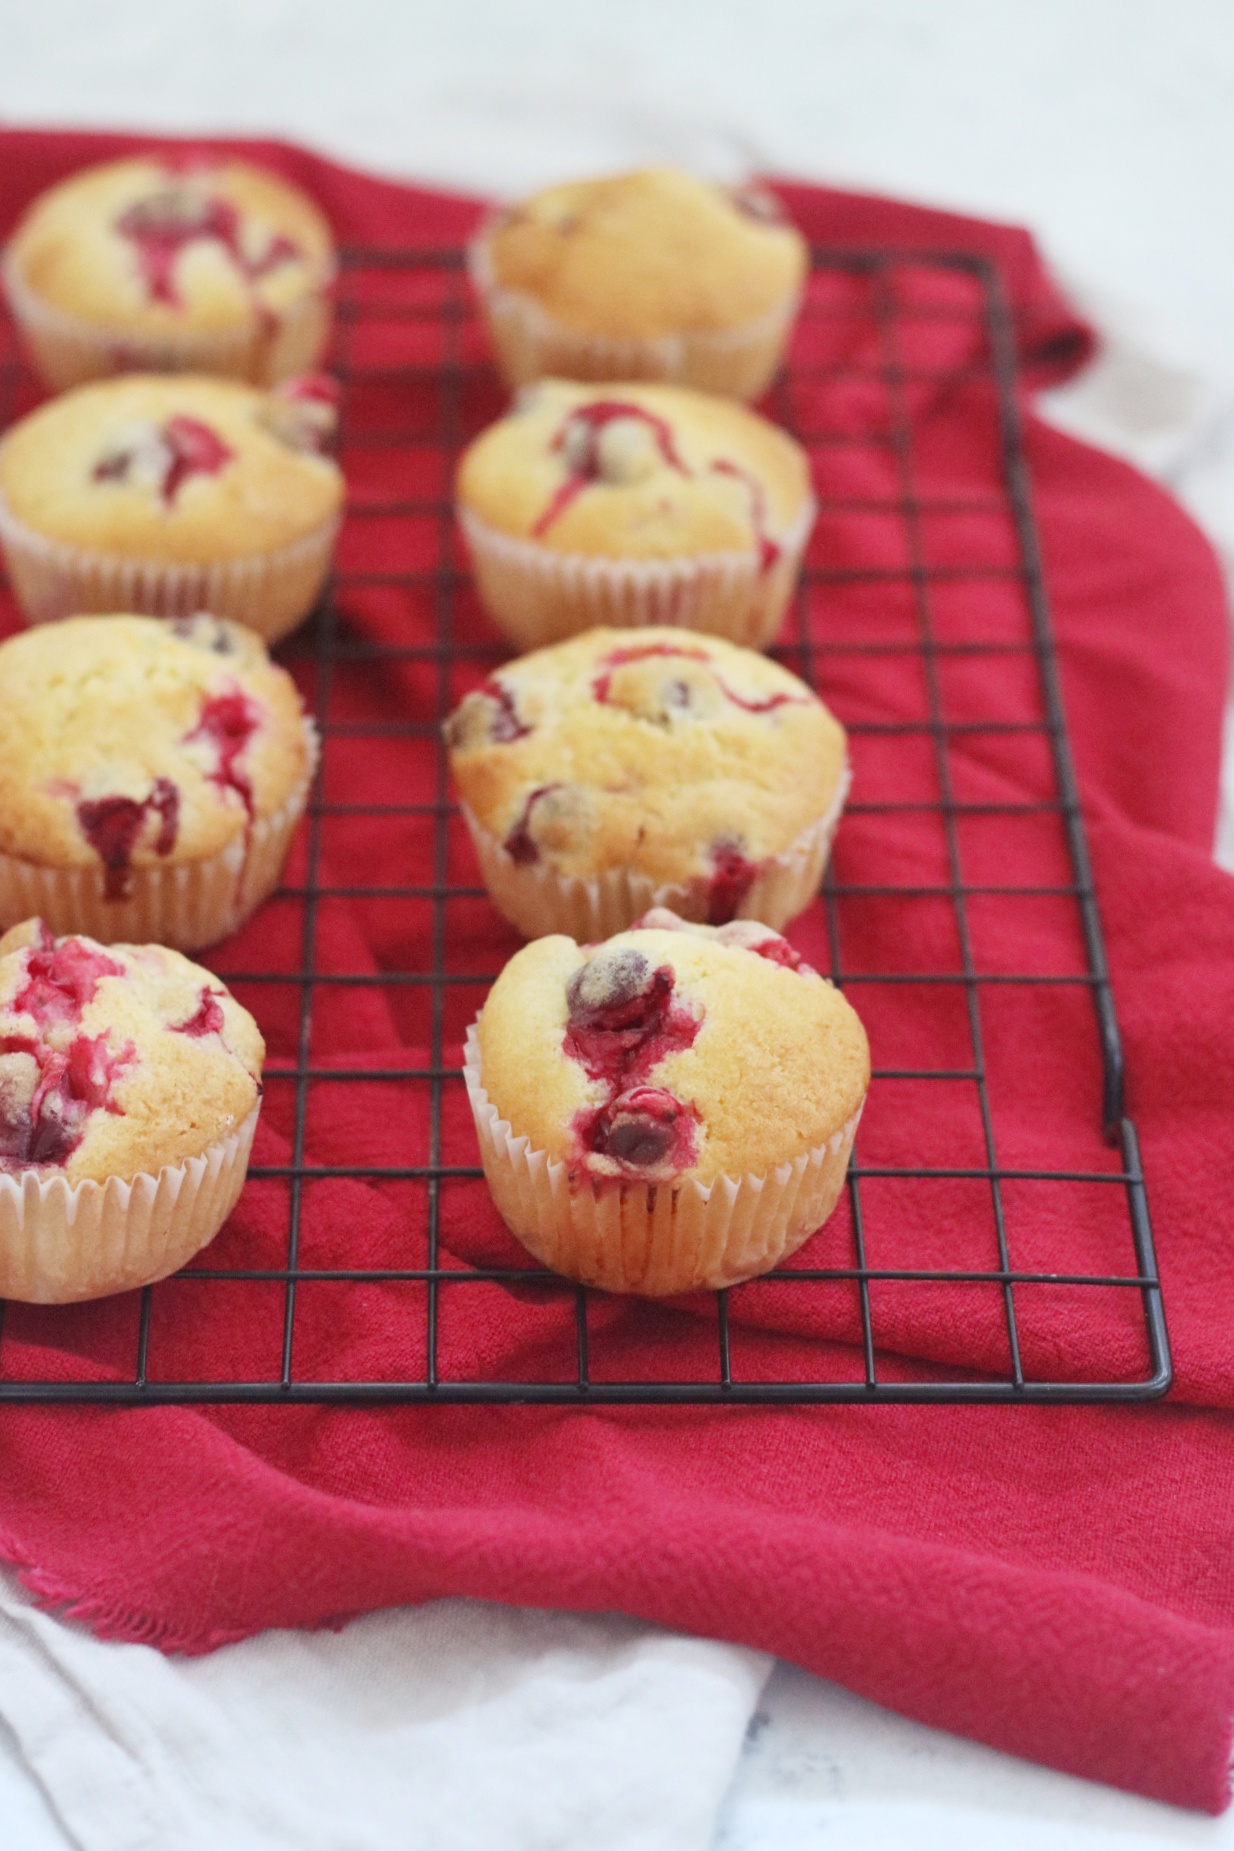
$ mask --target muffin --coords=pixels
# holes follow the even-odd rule
[[[520,650],[557,641],[600,623],[629,627],[668,622],[760,648],[773,641],[794,588],[815,512],[807,454],[787,434],[739,405],[682,388],[623,384],[594,387],[553,380],[526,389],[511,412],[479,435],[460,459],[456,499],[481,598],[499,626]]]
[[[468,1036],[464,1073],[490,1191],[510,1230],[547,1266],[585,1284],[652,1297],[731,1285],[768,1270],[796,1249],[830,1214],[839,1196],[870,1076],[869,1049],[859,1018],[838,991],[803,962],[781,936],[747,921],[709,929],[658,911],[602,944],[583,946],[556,934],[527,945],[505,966]]]
[[[3,272],[8,298],[35,365],[53,391],[122,371],[207,371],[267,385],[318,365],[330,335],[334,249],[329,224],[309,197],[273,174],[246,162],[187,151],[168,151],[103,163],[78,172],[39,195],[20,221],[4,253]]]
[[[247,624],[271,642],[291,631],[316,603],[327,575],[345,493],[338,465],[320,451],[334,417],[331,382],[311,378],[289,382],[273,392],[204,377],[142,375],[84,386],[41,407],[9,430],[0,446],[0,537],[16,597],[28,621],[37,623],[77,613],[133,610],[156,616],[187,616],[203,610]]]
[[[160,945],[102,945],[81,936],[54,937],[41,920],[30,919],[0,938],[0,1297],[44,1303],[67,1302],[126,1290],[163,1277],[182,1265],[214,1237],[234,1206],[244,1180],[259,1109],[264,1044],[255,1022],[212,974]]]
[[[0,927],[38,912],[57,933],[85,932],[104,942],[153,940],[192,951],[229,934],[276,886],[311,783],[317,756],[316,736],[289,674],[270,662],[260,639],[236,625],[205,617],[168,624],[140,616],[81,617],[20,634],[0,645]]]
[[[688,173],[665,167],[556,186],[490,218],[470,249],[471,272],[501,370],[511,387],[551,374],[585,380],[646,379],[671,381],[741,399],[754,399],[767,388],[780,363],[799,304],[808,265],[808,246],[770,194],[757,187],[723,188]]]
[[[716,924],[747,917],[779,929],[807,906],[817,890],[849,783],[845,730],[804,683],[774,662],[725,642],[672,628],[652,628],[631,643],[628,633],[602,629],[516,660],[466,696],[445,725],[450,763],[489,894],[502,914],[528,936],[564,931],[584,942],[621,931],[652,905],[667,905],[688,919]]]

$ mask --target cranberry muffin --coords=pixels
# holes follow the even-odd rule
[[[596,388],[553,379],[527,389],[507,415],[479,435],[460,459],[457,505],[482,600],[506,635],[521,649],[540,646],[604,623],[625,627],[669,622],[756,647],[768,646],[781,626],[816,512],[807,455],[785,432],[733,402],[675,387],[616,384]]]
[[[808,967],[781,936],[748,921],[708,929],[658,911],[602,944],[581,946],[566,936],[547,936],[523,948],[503,969],[469,1035],[464,1070],[487,1180],[499,1211],[516,1236],[548,1267],[587,1284],[651,1297],[728,1286],[768,1270],[796,1249],[830,1214],[839,1196],[870,1076],[869,1049],[859,1017],[835,988]]]
[[[0,1296],[45,1303],[94,1297],[140,1286],[174,1271],[214,1237],[234,1206],[242,1187],[259,1108],[264,1043],[255,1022],[212,974],[163,946],[101,945],[86,936],[54,937],[41,920],[31,919],[0,937]]]
[[[322,452],[334,419],[332,382],[311,378],[288,382],[273,393],[205,377],[144,375],[86,385],[43,406],[12,427],[0,444],[0,536],[15,594],[27,621],[36,623],[92,611],[134,610],[154,616],[187,616],[203,610],[247,624],[271,642],[290,632],[316,603],[328,572],[344,499],[344,480],[335,462]]]
[[[622,930],[652,905],[668,905],[687,918],[720,925],[736,917],[757,919],[778,929],[806,908],[818,888],[849,782],[845,730],[804,683],[771,660],[717,639],[677,629],[653,628],[637,633],[601,629],[513,661],[463,699],[445,727],[451,767],[489,894],[503,915],[528,936],[564,931],[585,942]]]
[[[311,199],[281,178],[249,163],[187,150],[167,151],[93,165],[50,187],[29,206],[6,248],[3,271],[9,301],[36,366],[53,390],[125,371],[201,371],[269,385],[317,365],[329,339],[335,255],[329,224]]]
[[[192,951],[231,932],[276,886],[311,783],[317,752],[316,736],[289,675],[270,661],[261,640],[239,626],[204,617],[167,624],[142,616],[81,617],[22,633],[0,645],[0,927],[38,912],[57,933],[86,932],[103,942],[153,940]]]
[[[760,396],[776,373],[797,311],[809,261],[806,243],[768,192],[753,186],[725,188],[678,169],[658,168],[555,186],[490,217],[471,249],[471,271],[501,370],[511,387],[551,374],[585,380],[646,379],[670,381],[745,400]]]

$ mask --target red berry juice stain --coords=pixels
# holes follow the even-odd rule
[[[806,974],[815,974],[813,970],[790,943],[778,934],[747,947],[758,956],[778,966]]]
[[[631,663],[654,658],[671,658],[701,662],[709,666],[712,676],[724,697],[741,710],[753,714],[768,713],[786,705],[807,704],[811,697],[807,694],[797,695],[781,691],[762,697],[745,696],[733,690],[717,670],[709,653],[704,648],[689,648],[661,643],[630,646],[616,649],[601,659],[600,672],[592,682],[592,696],[600,704],[609,703],[614,670]]]
[[[723,925],[732,921],[759,872],[758,864],[749,860],[732,841],[721,841],[714,845],[712,851],[712,873],[708,896],[708,924]]]
[[[155,780],[150,795],[142,801],[119,795],[79,801],[75,811],[80,829],[105,865],[105,897],[110,900],[124,900],[129,895],[132,856],[148,816],[158,817],[158,830],[152,848],[161,858],[171,854],[177,840],[180,798],[179,790],[171,780],[161,777]]]
[[[518,714],[512,692],[497,677],[490,677],[476,690],[477,694],[493,703],[497,710],[488,724],[490,737],[496,743],[509,743],[530,735],[533,729],[524,722]]]
[[[185,737],[185,743],[207,741],[216,753],[216,765],[206,776],[222,791],[232,790],[239,796],[251,824],[254,806],[251,782],[238,763],[263,721],[263,709],[237,686],[233,685],[220,693],[209,697],[203,704],[197,725]]]
[[[162,497],[168,505],[173,504],[180,487],[194,475],[217,475],[236,453],[208,426],[189,416],[177,414],[172,416],[162,428],[162,437],[170,452],[171,460],[162,485]]]
[[[651,430],[658,451],[666,465],[684,475],[690,473],[676,451],[671,427],[667,421],[630,402],[615,400],[601,400],[572,410],[552,439],[550,451],[562,452],[574,431],[583,432],[581,455],[571,463],[567,479],[556,491],[531,529],[533,538],[540,538],[560,517],[586,486],[600,479],[600,435],[607,426],[619,420],[636,420]]]
[[[79,1025],[83,1009],[92,1001],[99,981],[106,976],[123,976],[123,967],[79,938],[66,938],[57,944],[44,927],[40,940],[28,953],[24,982],[14,997],[10,1010],[35,1017],[38,1033],[0,1035],[0,1054],[26,1054],[34,1061],[38,1076],[29,1098],[18,1097],[11,1083],[0,1088],[0,1170],[12,1171],[36,1165],[62,1165],[81,1142],[89,1115],[96,1110],[121,1113],[112,1095],[115,1084],[138,1057],[131,1041],[113,1054],[105,1033],[92,1037],[78,1033],[63,1048],[52,1048],[44,1038],[50,1028]]]
[[[171,1025],[173,1032],[181,1033],[193,1038],[202,1038],[211,1034],[221,1034],[225,1019],[217,997],[222,993],[211,990],[208,986],[203,986],[200,993],[200,1001],[196,1011],[185,1023]]]
[[[284,234],[273,234],[258,257],[252,260],[242,247],[240,214],[230,201],[189,186],[172,186],[135,203],[115,220],[115,229],[132,245],[148,298],[171,307],[183,306],[175,273],[182,252],[196,242],[209,241],[220,245],[248,287],[259,313],[263,313],[252,285],[280,265],[301,256],[300,248]]]
[[[675,974],[667,964],[653,970],[645,955],[630,946],[613,953],[602,948],[572,976],[567,987],[568,1018],[562,1051],[582,1065],[589,1079],[603,1083],[607,1095],[599,1106],[584,1108],[575,1118],[574,1131],[586,1156],[603,1157],[617,1165],[618,1178],[645,1180],[652,1170],[660,1180],[689,1167],[696,1155],[697,1112],[666,1089],[646,1084],[651,1072],[661,1060],[694,1044],[702,1019],[674,998]]]
[[[713,472],[738,480],[746,486],[750,502],[750,518],[759,550],[760,571],[765,573],[779,560],[782,550],[779,544],[770,537],[767,531],[768,510],[765,491],[762,483],[753,473],[731,461],[722,459],[713,461],[709,466]]]
[[[216,475],[234,458],[235,452],[205,423],[186,415],[174,414],[157,431],[161,455],[161,476],[157,487],[165,506],[172,506],[181,487],[194,475]],[[93,481],[126,481],[139,453],[136,448],[109,453],[95,465],[92,474]]]
[[[540,859],[540,850],[530,831],[531,816],[535,805],[548,794],[561,788],[560,782],[538,787],[529,793],[517,821],[504,840],[503,847],[518,866],[532,865]]]
[[[80,937],[67,937],[57,942],[44,925],[39,943],[29,950],[24,981],[10,1004],[14,1013],[32,1015],[41,1031],[56,1025],[71,1025],[79,1022],[83,1011],[93,1000],[99,983],[104,977],[124,975],[123,966]]]

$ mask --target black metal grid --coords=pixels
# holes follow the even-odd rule
[[[822,894],[833,979],[856,995],[892,984],[953,985],[962,997],[972,1058],[951,1068],[876,1067],[873,1085],[963,1083],[977,1089],[985,1162],[919,1169],[852,1162],[847,1186],[852,1260],[841,1267],[782,1266],[773,1279],[803,1295],[838,1286],[856,1288],[861,1322],[857,1366],[808,1380],[743,1379],[727,1293],[715,1294],[711,1367],[690,1379],[657,1379],[618,1379],[593,1368],[596,1295],[534,1267],[443,1267],[439,1212],[442,1187],[480,1170],[442,1163],[443,1096],[461,1077],[447,1062],[447,998],[453,986],[467,987],[477,1003],[495,971],[452,973],[447,960],[447,903],[483,892],[451,880],[452,806],[438,728],[458,695],[452,673],[465,660],[482,676],[508,653],[496,642],[459,643],[455,615],[466,581],[455,538],[447,471],[429,493],[376,494],[352,503],[351,522],[417,520],[433,528],[432,565],[389,572],[343,568],[312,622],[283,654],[303,675],[324,734],[324,766],[310,807],[303,879],[282,892],[301,906],[297,969],[219,969],[261,1020],[263,990],[288,985],[299,997],[294,1059],[271,1064],[268,1080],[294,1089],[294,1136],[287,1166],[253,1166],[252,1179],[287,1183],[287,1261],[274,1269],[189,1267],[179,1277],[208,1292],[227,1282],[267,1286],[280,1296],[279,1366],[264,1380],[167,1380],[149,1365],[157,1286],[140,1293],[133,1371],[125,1379],[11,1379],[0,1347],[0,1401],[138,1404],[253,1402],[731,1403],[1128,1401],[1160,1395],[1170,1384],[1170,1360],[1138,1141],[1124,1110],[1122,1053],[1067,734],[1020,427],[1013,321],[994,267],[970,253],[814,249],[813,280],[861,278],[877,359],[790,368],[774,394],[773,413],[817,455],[856,443],[881,446],[894,462],[894,497],[821,496],[821,517],[872,514],[898,522],[907,555],[902,568],[814,565],[804,575],[797,626],[778,652],[828,696],[830,665],[844,655],[913,656],[924,678],[925,716],[901,722],[848,721],[851,738],[920,737],[932,761],[937,794],[851,803],[849,817],[937,816],[945,842],[946,879],[917,887],[847,883],[833,864]],[[346,252],[333,367],[344,384],[343,458],[427,442],[447,460],[497,408],[458,251]],[[982,1004],[993,986],[1078,986],[1089,993],[1103,1064],[1103,1096],[1091,1108],[1116,1156],[1087,1168],[1002,1165],[987,1083]],[[425,1365],[405,1380],[320,1380],[296,1371],[297,1292],[326,1282],[423,1286]],[[558,1380],[457,1379],[440,1360],[442,1300],[475,1284],[556,1296],[573,1307],[571,1349]],[[427,1259],[419,1267],[306,1267],[299,1258],[305,1185],[341,1177],[421,1182],[427,1194]],[[938,1180],[973,1182],[987,1189],[998,1264],[958,1269],[869,1264],[865,1190],[886,1177],[923,1187]],[[1085,1379],[1084,1363],[1038,1374],[1022,1363],[1016,1292],[1034,1288],[1130,1294],[1142,1310],[1144,1366],[1117,1380]],[[315,1082],[392,1081],[428,1091],[428,1163],[400,1168],[316,1165],[307,1157],[306,1126]],[[1133,1265],[1059,1273],[1014,1264],[1003,1207],[1009,1184],[1111,1189],[1122,1199]],[[873,1298],[884,1285],[998,1293],[1007,1338],[1007,1370],[917,1365],[881,1346]],[[427,1066],[341,1069],[314,1063],[313,1014],[330,986],[426,989],[430,998]],[[921,497],[916,486],[914,387],[985,388],[1001,462],[1001,493],[991,501]],[[325,902],[413,900],[432,908],[430,966],[352,975],[318,970],[318,918]],[[856,969],[845,955],[840,909],[853,898],[877,905],[907,898],[935,899],[949,906],[961,954],[958,970]],[[1070,973],[984,970],[974,954],[970,921],[973,904],[993,897],[1010,908],[1048,897],[1077,909],[1086,968]],[[346,817],[422,820],[434,837],[432,883],[405,887],[329,886],[321,877],[323,829]],[[326,796],[335,742],[354,736],[436,740],[431,777],[415,803],[330,803]],[[960,832],[970,818],[1034,818],[1058,832],[1071,878],[1033,886],[965,882]],[[967,803],[955,790],[953,747],[967,736],[1030,733],[1047,748],[1053,788],[1048,799],[1030,803]],[[821,587],[864,583],[906,586],[915,619],[911,642],[825,641],[811,636],[805,601]],[[948,712],[942,685],[948,662],[973,656],[1034,665],[1041,713],[1023,721],[966,720]],[[1000,576],[1023,591],[1025,632],[1010,639],[955,643],[940,636],[934,611],[940,585]],[[422,664],[434,691],[430,709],[385,725],[335,719],[330,698],[341,667],[378,676],[393,662]],[[432,638],[412,644],[375,644],[347,628],[348,594],[375,585],[432,597]],[[1009,514],[1016,536],[1014,561],[930,563],[924,527],[934,515]],[[878,428],[805,428],[795,408],[797,386],[875,381],[890,411]],[[975,322],[981,339],[963,361],[935,373],[906,366],[899,355],[908,314],[920,320]],[[420,383],[432,404],[429,425],[369,427],[355,401],[383,385]],[[976,311],[940,300],[905,310],[897,288],[902,266],[938,279],[967,278],[979,298]],[[9,328],[0,381],[7,421],[31,396]],[[378,323],[384,332],[377,365],[356,357],[357,340]],[[832,314],[825,292],[806,301],[806,318]]]

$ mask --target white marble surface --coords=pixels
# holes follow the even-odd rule
[[[451,0],[39,0],[0,0],[0,118],[16,122],[279,132],[390,173],[505,194],[561,174],[665,157],[726,173],[746,164],[887,191],[1033,224],[1051,255],[1122,335],[1105,373],[1055,406],[1060,422],[1114,445],[1169,481],[1234,552],[1234,242],[1227,232],[1234,170],[1234,11],[1220,0],[759,0]],[[907,1722],[783,1665],[766,1688],[718,1826],[715,1851],[943,1851],[1086,1851],[1108,1846],[1234,1846],[1234,1815],[1210,1822],[1047,1772]],[[57,1825],[0,1724],[0,1846],[5,1851],[59,1851],[74,1841]],[[1234,827],[1222,857],[1234,866]]]

